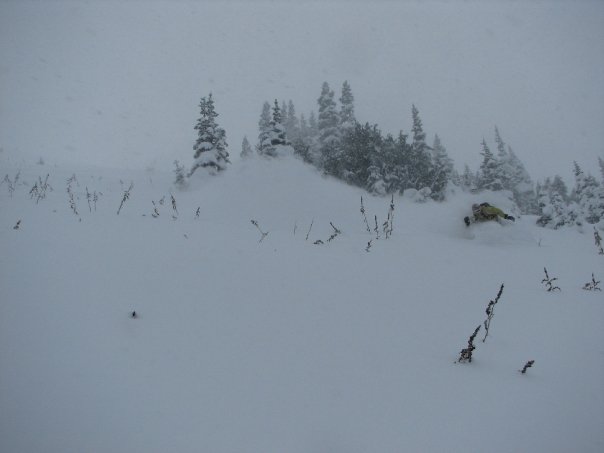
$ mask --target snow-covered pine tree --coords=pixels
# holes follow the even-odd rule
[[[602,184],[604,184],[604,159],[598,157],[598,162],[600,170],[602,180]]]
[[[271,148],[271,108],[269,102],[264,102],[258,125],[259,125],[259,129],[258,142],[256,146],[257,153],[260,155],[268,155],[272,154],[273,150]]]
[[[381,134],[376,124],[371,128],[368,123],[364,127],[366,134],[367,132],[366,151],[368,156],[369,164],[366,171],[367,177],[365,188],[371,193],[379,195],[385,195],[388,191],[388,185],[385,179],[384,170],[386,163],[386,159],[384,155],[383,140]]]
[[[286,135],[292,143],[299,138],[300,134],[300,123],[296,115],[295,107],[292,100],[289,100],[287,110],[284,110],[282,113],[284,117],[283,124],[285,128]]]
[[[382,175],[385,185],[385,189],[386,193],[398,193],[402,192],[403,186],[402,181],[406,176],[405,169],[403,165],[403,150],[409,146],[406,142],[406,137],[401,132],[396,140],[390,133],[385,138],[379,137],[379,155],[382,162]]]
[[[340,126],[342,133],[355,127],[356,121],[354,110],[354,97],[350,86],[348,82],[344,81],[341,92],[340,103],[340,113],[339,118],[340,122]]]
[[[272,114],[272,118],[270,122],[270,132],[269,137],[271,146],[266,154],[273,157],[278,156],[293,154],[293,149],[287,138],[285,129],[282,123],[283,120],[282,113],[277,100],[275,98]]]
[[[604,215],[604,206],[601,205],[600,194],[600,186],[595,178],[590,175],[585,175],[576,161],[574,163],[575,186],[573,191],[572,200],[576,202],[578,206],[579,215],[581,219],[590,224],[595,224],[599,222]]]
[[[429,152],[429,148],[426,143],[426,135],[423,130],[423,126],[419,114],[419,112],[415,105],[412,105],[412,113],[413,125],[412,130],[413,138],[408,159],[405,163],[408,181],[405,183],[406,188],[412,188],[420,190],[430,186],[430,175],[432,171],[432,166],[431,157]]]
[[[244,136],[242,143],[241,157],[245,159],[253,156],[253,151],[249,142],[247,138],[247,136]]]
[[[514,152],[510,146],[508,146],[507,157],[511,171],[508,178],[509,190],[512,191],[515,202],[523,213],[534,214],[538,212],[537,201],[537,196],[534,188],[534,184],[530,175],[521,161]]]
[[[477,189],[477,177],[471,170],[468,165],[469,164],[464,164],[464,170],[460,177],[461,188],[466,191],[473,191]]]
[[[374,155],[372,161],[372,155],[380,153],[377,148],[379,145],[379,132],[376,126],[372,127],[367,122],[364,126],[357,123],[354,128],[346,132],[342,138],[342,148],[348,150],[342,157],[341,166],[341,177],[350,184],[365,188],[368,183],[369,173],[369,169],[372,163],[376,164],[378,159]],[[379,170],[375,172],[378,174]]]
[[[503,186],[499,177],[498,170],[499,172],[499,164],[497,160],[490,150],[484,137],[481,144],[482,148],[481,154],[483,158],[480,168],[477,183],[477,189],[482,190],[487,190],[496,191],[503,190]]]
[[[569,199],[569,195],[568,188],[561,176],[555,175],[548,188],[550,192],[551,191],[557,192],[561,196],[563,201],[567,203]]]
[[[300,157],[305,163],[313,163],[312,155],[312,151],[314,140],[310,127],[307,122],[304,114],[300,114],[298,135],[292,139],[292,145],[294,149],[294,154]]]
[[[196,124],[194,129],[198,131],[198,138],[193,148],[195,152],[194,157],[194,162],[188,176],[190,177],[198,168],[204,168],[211,174],[215,174],[225,169],[230,162],[227,149],[226,136],[225,130],[218,126],[216,119],[218,115],[215,110],[211,92],[208,97],[202,97],[200,103],[200,111],[201,115]]]
[[[545,184],[540,190],[538,194],[539,198],[540,217],[538,218],[536,223],[541,226],[551,229],[557,229],[566,225],[570,225],[574,223],[573,217],[562,197],[562,195],[555,190],[553,190],[551,185]]]
[[[340,172],[340,144],[339,119],[334,98],[334,93],[330,88],[328,82],[323,82],[321,94],[318,100],[319,111],[318,116],[319,146],[320,156],[320,167],[328,174],[338,176]]]
[[[180,164],[178,160],[175,160],[174,163],[175,167],[174,171],[175,179],[174,183],[176,187],[182,190],[186,188],[188,184],[186,177],[185,171],[185,167]]]
[[[446,190],[453,171],[453,161],[449,157],[445,147],[442,144],[439,135],[435,134],[432,150],[432,167],[431,182],[430,186],[432,199],[439,201],[445,200]]]
[[[514,171],[510,157],[506,149],[505,143],[501,137],[497,126],[495,126],[495,142],[497,147],[496,166],[496,172],[503,189],[512,191],[514,183],[512,181]]]

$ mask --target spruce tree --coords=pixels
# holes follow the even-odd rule
[[[336,176],[339,174],[340,144],[339,123],[339,119],[334,98],[334,93],[330,88],[327,82],[323,82],[321,94],[318,100],[319,109],[318,118],[319,142],[319,148],[321,159],[321,168],[328,174]]]
[[[561,194],[554,190],[551,190],[551,187],[544,186],[538,194],[540,217],[538,218],[536,223],[541,226],[552,229],[557,229],[563,226],[572,224],[574,221],[573,217],[566,204],[562,198]]]
[[[572,198],[578,205],[578,212],[581,219],[590,224],[598,223],[604,215],[604,208],[600,195],[600,187],[596,179],[590,175],[585,175],[576,161],[574,163],[575,185]]]
[[[259,127],[258,143],[256,147],[258,154],[263,155],[270,155],[273,151],[271,147],[271,108],[269,102],[264,102],[258,125]]]
[[[507,152],[505,143],[501,137],[497,126],[495,126],[495,142],[497,147],[496,166],[496,171],[503,190],[513,190],[514,182],[512,181],[515,170],[511,161],[509,153]]]
[[[339,117],[341,130],[344,131],[355,127],[356,121],[354,111],[354,97],[351,89],[349,84],[346,80],[342,86],[340,101],[340,113]]]
[[[364,126],[357,123],[353,129],[347,131],[342,138],[342,148],[348,150],[341,160],[341,177],[347,182],[356,186],[365,188],[368,184],[370,187],[373,183],[368,183],[369,175],[369,169],[372,163],[376,164],[378,159],[376,155],[378,153],[377,146],[379,146],[379,132],[376,127],[372,127],[367,122]],[[381,164],[377,166],[381,169]],[[377,173],[381,172],[378,168]]]
[[[242,143],[241,157],[245,159],[245,158],[249,158],[253,156],[253,152],[249,142],[247,138],[247,136],[244,136]]]
[[[479,174],[477,184],[477,188],[480,190],[488,190],[495,191],[504,190],[498,173],[499,165],[497,160],[490,150],[484,137],[481,144],[482,145],[482,149],[481,153],[483,160],[480,166]]]
[[[461,176],[461,186],[464,190],[468,191],[472,191],[477,189],[477,178],[475,174],[471,170],[468,165],[469,164],[464,164],[464,171]]]
[[[445,197],[446,189],[451,177],[453,170],[453,162],[449,157],[445,148],[442,144],[438,135],[435,135],[432,151],[433,155],[433,163],[430,187],[432,191],[432,199],[439,201],[443,201]]]
[[[426,143],[426,135],[423,130],[422,122],[420,118],[418,109],[412,104],[412,112],[413,126],[412,128],[413,140],[407,162],[406,163],[408,180],[406,186],[419,190],[430,186],[430,176],[432,169],[431,157],[429,153],[429,148]]]
[[[300,135],[300,123],[296,115],[295,107],[291,99],[288,104],[287,109],[282,112],[284,117],[283,123],[287,137],[293,143]]]
[[[270,146],[267,150],[266,154],[272,157],[293,153],[293,149],[290,144],[287,138],[284,126],[282,125],[283,119],[282,112],[276,99],[275,98],[272,114],[272,118],[270,122],[270,132],[269,134]]]
[[[507,155],[507,159],[510,169],[509,176],[507,180],[508,190],[511,190],[515,201],[523,213],[534,214],[538,212],[537,203],[537,196],[535,191],[533,182],[528,172],[521,161],[514,152],[510,146],[508,146]]]
[[[559,175],[555,175],[551,183],[548,188],[550,192],[557,192],[561,196],[562,200],[566,203],[568,202],[569,198],[568,188],[563,179]]]
[[[173,161],[175,167],[174,171],[175,177],[174,185],[175,183],[176,187],[182,190],[186,188],[188,184],[185,173],[185,167],[180,164],[178,160]]]
[[[386,161],[384,154],[383,141],[381,133],[376,125],[370,127],[368,123],[364,127],[365,144],[368,160],[366,188],[370,192],[379,195],[383,195],[387,193],[388,187],[385,177],[384,172]]]
[[[292,145],[294,149],[294,154],[300,157],[305,163],[313,163],[311,151],[313,144],[314,138],[312,135],[310,127],[307,122],[304,114],[300,114],[299,129],[297,136],[292,139]]]
[[[196,124],[194,129],[198,131],[198,138],[193,148],[195,152],[193,165],[189,173],[189,177],[199,168],[206,168],[210,174],[215,174],[225,169],[229,162],[229,154],[227,150],[226,135],[224,129],[218,126],[215,118],[219,116],[215,111],[213,98],[211,92],[208,97],[201,97],[200,106],[201,115]]]

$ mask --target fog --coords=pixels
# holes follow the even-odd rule
[[[466,162],[475,170],[480,162],[480,143],[484,136],[494,149],[493,132],[495,124],[536,180],[558,173],[570,181],[573,159],[589,172],[604,153],[604,2],[137,2],[62,2],[0,1],[0,144],[2,155],[17,160],[114,166],[171,168],[174,158],[190,164],[200,97],[213,93],[221,127],[225,127],[231,154],[236,161],[244,134],[255,144],[258,118],[264,101],[293,99],[298,114],[315,110],[322,82],[327,81],[338,95],[343,81],[348,80],[354,93],[357,120],[378,124],[385,133],[411,130],[411,104],[417,105],[430,141],[437,132],[460,170]]]

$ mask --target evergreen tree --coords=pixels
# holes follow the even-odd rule
[[[308,152],[309,160],[312,164],[318,168],[322,167],[321,166],[321,155],[319,137],[319,130],[317,117],[314,111],[311,111],[308,120],[308,126],[307,135],[305,141],[308,145]]]
[[[380,138],[379,131],[376,126],[370,126],[367,122],[364,126],[357,123],[354,128],[347,131],[342,138],[342,148],[348,149],[341,162],[342,178],[349,183],[364,188],[373,183],[368,183],[369,177],[369,169],[372,163],[377,165],[379,150]],[[377,173],[381,172],[378,168]]]
[[[271,147],[271,108],[269,103],[265,101],[258,124],[259,128],[258,143],[256,147],[258,154],[263,155],[270,155],[273,151]]]
[[[343,84],[341,93],[340,102],[340,113],[339,117],[341,130],[345,131],[355,127],[356,121],[354,111],[354,97],[351,89],[349,84],[346,80]]]
[[[367,178],[365,188],[370,192],[379,195],[385,195],[388,191],[388,185],[385,179],[384,170],[386,163],[386,158],[384,155],[383,138],[376,124],[371,127],[368,123],[364,126],[364,130],[366,139],[365,143],[367,151],[368,161],[369,164],[366,170],[367,174]]]
[[[406,177],[405,188],[413,188],[419,190],[430,186],[430,176],[432,169],[431,157],[429,153],[429,148],[426,143],[426,135],[423,130],[422,122],[419,116],[419,110],[412,104],[412,110],[413,128],[412,126],[413,141],[410,149],[404,150],[407,158],[405,163],[406,169]]]
[[[193,148],[195,152],[193,165],[189,173],[189,177],[199,168],[206,168],[210,174],[214,174],[225,169],[227,164],[230,163],[227,149],[226,136],[224,129],[220,128],[216,122],[218,115],[215,111],[213,98],[211,92],[207,98],[203,97],[200,102],[200,107],[201,115],[197,122],[194,129],[198,131],[198,138]]]
[[[464,164],[464,171],[461,176],[461,188],[467,191],[472,191],[477,189],[477,178],[475,174],[471,170],[468,165],[469,164]]]
[[[303,113],[302,115],[301,113],[299,123],[299,133],[292,140],[292,145],[294,149],[294,154],[302,158],[305,163],[313,163],[311,149],[314,139],[310,128]]]
[[[433,162],[430,188],[432,192],[432,199],[439,201],[443,201],[445,197],[446,189],[451,177],[453,170],[453,162],[449,157],[445,148],[442,144],[438,135],[435,135],[434,141],[432,149],[433,156],[432,160]]]
[[[339,170],[340,149],[339,118],[336,109],[336,104],[334,100],[334,93],[330,88],[327,82],[323,82],[321,94],[318,100],[319,110],[318,119],[319,141],[319,149],[321,157],[321,168],[328,174],[338,176],[340,169]]]
[[[282,123],[283,120],[282,113],[277,100],[275,98],[272,114],[272,118],[270,122],[270,131],[269,135],[270,145],[264,154],[274,157],[280,155],[285,155],[293,153],[293,149],[288,141],[284,127]]]
[[[289,100],[287,110],[283,110],[284,119],[283,123],[287,137],[293,143],[300,135],[300,123],[296,116],[295,107],[292,100]]]
[[[552,182],[548,188],[550,192],[555,192],[559,194],[564,202],[568,203],[569,199],[569,195],[567,186],[564,181],[559,175],[555,175]]]
[[[288,108],[287,103],[283,100],[280,108],[282,119],[282,123],[285,129],[285,125],[287,121],[287,116]]]
[[[477,183],[477,188],[480,190],[488,190],[495,191],[504,190],[498,173],[499,167],[497,159],[493,155],[488,146],[485,139],[483,137],[481,155],[484,157],[480,167]]]
[[[575,222],[574,221],[573,217],[566,204],[562,198],[561,194],[554,190],[551,190],[551,186],[544,186],[540,191],[538,195],[539,199],[540,216],[537,221],[537,224],[543,227],[553,229],[557,229],[565,225],[569,225]]]
[[[246,135],[244,137],[242,142],[242,146],[241,157],[245,159],[253,156],[253,152],[249,142]]]
[[[604,159],[598,157],[598,162],[600,170],[602,181],[603,185],[604,183]]]
[[[188,184],[185,173],[185,167],[180,164],[178,160],[175,160],[174,163],[175,167],[174,172],[175,176],[175,180],[174,185],[175,183],[176,187],[182,190],[186,188]]]
[[[572,198],[578,205],[578,212],[581,219],[590,224],[598,223],[604,215],[604,207],[601,202],[600,195],[600,186],[594,177],[590,175],[585,175],[576,161],[574,163],[575,185]]]
[[[282,112],[276,99],[275,99],[272,113],[271,128],[272,135],[271,136],[271,143],[273,146],[284,145],[288,144],[286,136],[285,129],[282,123],[283,121]]]
[[[495,140],[497,148],[496,165],[496,169],[495,171],[498,176],[500,182],[503,189],[513,191],[514,182],[512,181],[515,170],[509,154],[506,149],[506,146],[500,135],[498,128],[495,125]]]

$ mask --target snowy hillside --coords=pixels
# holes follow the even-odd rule
[[[112,169],[1,165],[1,177],[22,173],[11,197],[7,181],[0,186],[0,446],[2,452],[495,452],[603,452],[604,444],[604,293],[581,289],[587,281],[604,278],[604,256],[598,255],[591,231],[547,230],[534,226],[535,217],[521,217],[512,225],[484,224],[467,229],[461,221],[473,201],[489,201],[508,211],[514,209],[504,199],[458,194],[447,202],[418,204],[396,196],[392,237],[367,231],[359,208],[362,195],[369,223],[386,221],[390,202],[326,178],[294,159],[252,159],[234,164],[218,177],[194,180],[184,193],[172,187],[172,173],[138,173]],[[472,363],[455,363],[472,333],[486,319],[485,308],[505,284],[485,343],[483,327],[477,336]],[[50,187],[39,202],[29,196],[34,183],[48,174]],[[543,282],[545,266],[562,291],[548,292]],[[118,216],[119,205],[131,182],[133,187]],[[519,371],[529,359],[536,363],[523,375]],[[67,180],[76,174],[70,185],[74,206],[70,206]]]

